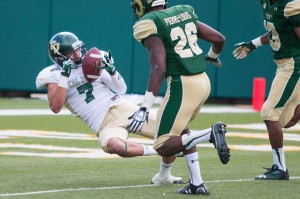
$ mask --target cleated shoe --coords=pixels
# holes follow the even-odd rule
[[[208,195],[206,196],[210,195],[210,193],[206,187],[204,183],[200,184],[202,185],[197,186],[190,184],[187,186],[183,188],[176,191],[176,193],[181,194],[193,194],[204,195]]]
[[[255,176],[255,180],[287,180],[289,179],[289,175],[288,170],[284,171],[278,168],[279,167],[275,164],[273,164],[271,168],[263,168],[268,170],[267,171],[267,172],[256,177]]]
[[[230,159],[230,150],[227,145],[225,139],[226,129],[226,125],[220,121],[212,126],[212,131],[211,138],[209,141],[214,144],[215,148],[217,149],[218,155],[220,159],[223,164],[227,164]]]
[[[158,174],[157,174],[152,178],[151,183],[151,184],[158,185],[176,184],[184,184],[184,182],[181,177],[176,177],[171,175],[167,176],[162,176]]]

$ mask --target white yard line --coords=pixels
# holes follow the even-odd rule
[[[0,116],[17,116],[36,115],[56,115],[49,109],[0,109]],[[202,113],[249,113],[254,112],[251,108],[247,107],[243,107],[225,106],[222,106],[218,107],[203,107],[201,110]],[[71,113],[70,111],[66,109],[62,109],[60,113],[56,114],[59,115],[71,115]],[[153,108],[154,112],[155,111],[159,110],[157,108]]]
[[[84,191],[103,190],[122,189],[129,189],[145,187],[155,187],[155,185],[147,184],[145,185],[140,185],[124,186],[120,186],[104,187],[100,187],[88,188],[90,187],[84,188],[78,188],[60,189],[52,190],[36,191],[28,192],[16,193],[12,193],[0,194],[0,197],[22,196],[29,195],[38,195],[52,193],[69,192],[80,191]],[[207,181],[204,183],[215,183],[234,182],[243,182],[254,181],[254,179],[233,179],[231,180],[219,180]],[[289,177],[292,179],[296,180],[300,179],[300,176]]]

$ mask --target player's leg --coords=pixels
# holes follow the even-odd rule
[[[99,142],[100,145],[103,149],[106,152],[119,155],[123,157],[145,156],[150,155],[156,155],[157,153],[153,148],[153,146],[136,143],[127,141],[128,137],[128,132],[126,128],[128,121],[128,117],[132,112],[127,113],[129,108],[132,105],[128,103],[123,103],[118,105],[111,107],[106,116],[98,132]]]
[[[281,125],[285,128],[289,128],[297,124],[297,123],[300,119],[300,86],[298,82],[296,86],[295,85],[294,94],[295,95],[294,99],[297,99],[298,96],[297,106],[296,107],[292,117],[287,123],[284,123],[284,125]],[[300,68],[300,61],[298,57],[294,59],[294,66],[295,72],[299,74]]]
[[[104,121],[101,127],[103,129],[99,137],[99,141],[102,148],[107,149],[108,147],[109,151],[108,152],[116,153],[123,157],[143,156],[152,155],[156,155],[157,153],[153,148],[153,146],[140,144],[132,142],[126,141],[128,137],[128,132],[126,128],[128,121],[128,117],[140,108],[137,105],[132,103],[125,102],[111,108]],[[182,178],[173,176],[170,174],[172,165],[175,158],[173,157],[167,157],[161,159],[166,163],[167,167],[161,167],[159,174],[161,174],[159,183],[155,182],[152,184],[158,185],[165,184],[178,183],[182,181]],[[138,134],[148,138],[154,138],[156,121],[156,113],[152,111],[149,115],[149,121]],[[104,129],[109,127],[117,128],[119,129],[108,129],[107,131]],[[115,135],[110,134],[113,132],[119,132]],[[101,134],[103,138],[100,138]]]
[[[165,156],[171,156],[185,150],[188,150],[200,143],[209,141],[214,144],[218,151],[218,154],[223,164],[226,164],[229,160],[230,154],[229,149],[225,141],[226,125],[219,122],[209,128],[199,131],[191,131],[185,127],[198,115],[201,108],[208,96],[210,91],[210,86],[209,81],[205,73],[196,76],[198,79],[181,78],[184,83],[185,87],[183,88],[185,92],[183,97],[175,96],[175,100],[172,101],[168,95],[166,98],[168,100],[164,100],[159,111],[159,116],[160,126],[159,132],[169,132],[158,136],[155,147],[160,155]],[[179,88],[175,87],[176,91],[182,89],[179,84]],[[171,110],[168,114],[167,112],[169,106]],[[182,99],[182,101],[178,103],[178,99]],[[201,91],[197,90],[201,88]],[[198,95],[194,94],[198,92]]]
[[[300,104],[298,104],[295,109],[294,113],[291,120],[287,121],[289,122],[282,126],[285,128],[289,128],[292,127],[296,125],[300,119]]]
[[[157,153],[153,148],[153,146],[141,144],[133,142],[127,141],[128,135],[127,130],[122,127],[107,127],[102,129],[99,135],[99,143],[103,150],[108,153],[112,154],[116,154],[122,157],[131,157],[140,156],[157,155]]]
[[[272,148],[273,160],[273,164],[271,168],[265,173],[256,177],[255,179],[288,179],[288,172],[286,168],[284,151],[283,142],[283,134],[282,127],[280,123],[280,118],[292,118],[292,115],[283,117],[282,116],[283,111],[287,108],[289,108],[288,104],[293,101],[295,94],[292,93],[297,86],[299,76],[294,70],[294,60],[292,58],[288,59],[276,60],[277,68],[277,72],[275,77],[272,83],[271,89],[268,97],[262,108],[261,116],[265,123],[267,128],[270,142]],[[287,111],[285,112],[293,114],[293,111]],[[295,106],[293,106],[291,110],[295,110]]]
[[[152,184],[156,185],[175,184],[179,184],[183,183],[183,181],[181,177],[172,176],[171,173],[171,169],[176,158],[175,156],[170,156],[172,157],[162,157],[160,162],[159,173],[155,174],[151,181]],[[157,122],[156,121],[156,117],[157,113],[154,111],[150,111],[148,117],[148,122],[144,124],[144,125],[141,131],[136,133],[138,134],[145,137],[153,139],[156,131],[156,126]],[[135,112],[140,107],[137,107],[131,106],[132,111],[130,112]]]
[[[157,185],[174,184],[180,184],[184,183],[183,179],[180,177],[172,176],[171,173],[171,169],[174,163],[176,157],[174,156],[170,156],[172,157],[162,157],[160,163],[159,169],[159,173],[155,174],[151,181],[151,184]]]
[[[210,91],[210,83],[205,73],[190,77],[168,77],[168,87],[167,92],[158,112],[158,131],[157,138],[155,142],[155,147],[158,153],[163,156],[170,156],[182,151],[184,152],[187,165],[190,172],[190,185],[180,190],[176,193],[186,193],[186,190],[192,194],[206,194],[208,193],[207,189],[201,189],[205,192],[198,191],[200,186],[204,186],[201,176],[200,169],[200,165],[198,161],[198,153],[196,147],[191,147],[190,149],[186,150],[182,142],[181,135],[184,130],[187,130],[188,125],[194,118],[196,114],[198,114],[202,104],[204,103],[208,96]],[[202,135],[208,142],[211,133],[210,131],[202,133]],[[188,189],[193,186],[193,190]]]

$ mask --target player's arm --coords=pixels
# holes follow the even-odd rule
[[[202,39],[211,43],[212,45],[212,50],[215,52],[213,53],[219,54],[223,51],[226,39],[225,38],[223,35],[214,29],[207,25],[198,21],[198,38]]]
[[[214,29],[207,25],[198,21],[198,38],[199,38],[211,43],[212,44],[210,49],[207,54],[205,58],[207,62],[212,62],[215,66],[219,67],[222,65],[221,62],[218,57],[219,57],[220,53],[223,51],[226,39],[225,38],[223,35]]]
[[[47,85],[47,95],[49,103],[49,106],[51,110],[55,113],[59,113],[61,110],[64,104],[66,96],[66,88],[58,86],[58,84],[54,83],[50,83],[48,84]]]
[[[268,32],[263,35],[259,37],[261,44],[264,45],[269,44],[270,40],[269,39],[269,33]],[[258,47],[257,45],[256,48]]]
[[[100,77],[102,81],[103,82],[112,90],[116,93],[121,94],[125,94],[127,89],[126,83],[125,82],[121,75],[116,69],[115,65],[114,64],[114,60],[110,51],[108,51],[104,56],[102,62],[103,65],[100,68],[105,70],[106,72],[107,73],[103,72]]]
[[[142,104],[139,110],[129,117],[129,122],[127,127],[130,132],[134,133],[141,130],[143,126],[145,121],[148,122],[148,113],[155,100],[155,96],[157,96],[159,92],[162,83],[166,72],[166,53],[165,48],[162,42],[159,37],[153,36],[149,36],[144,41],[144,46],[147,48],[151,67],[150,72],[147,90],[144,97]]]
[[[49,102],[50,109],[55,113],[59,113],[61,110],[63,106],[65,101],[68,84],[69,77],[71,73],[71,69],[74,65],[73,61],[69,60],[65,61],[64,60],[61,74],[58,84],[54,83],[51,83],[47,84],[47,88],[48,90],[47,94]]]
[[[116,93],[119,94],[125,94],[127,90],[127,87],[125,82],[121,75],[117,70],[114,75],[111,75],[107,72],[102,72],[101,76],[100,77],[102,82],[108,87]]]
[[[152,92],[154,96],[157,96],[159,92],[160,88],[165,76],[166,70],[166,53],[164,45],[160,38],[155,36],[151,36],[144,40],[144,46],[147,48],[149,57],[150,65],[150,72],[147,90],[148,92]]]
[[[242,59],[244,58],[254,51],[254,50],[260,46],[264,45],[269,44],[269,34],[268,32],[263,35],[256,38],[249,42],[242,42],[234,45],[235,49],[233,52],[233,56],[237,59]]]
[[[298,39],[300,39],[300,10],[300,6],[299,1],[290,1],[286,6],[284,10],[284,15],[289,18],[288,19],[290,24],[293,28],[296,35],[297,35]]]
[[[294,30],[299,40],[300,40],[300,27],[296,27],[295,29],[294,27]]]

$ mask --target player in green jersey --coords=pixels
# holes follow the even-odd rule
[[[180,194],[195,194],[210,195],[201,177],[198,155],[196,145],[201,142],[210,142],[214,144],[217,149],[219,157],[222,163],[226,165],[229,160],[230,152],[225,140],[226,125],[221,122],[216,123],[211,128],[196,132],[190,132],[188,127],[190,123],[198,114],[202,106],[210,94],[210,82],[208,77],[205,72],[206,66],[206,61],[214,63],[218,67],[222,65],[218,57],[223,49],[225,41],[225,37],[214,29],[203,23],[199,22],[197,17],[192,7],[187,5],[182,5],[176,6],[166,9],[167,0],[132,0],[132,7],[138,20],[134,26],[134,36],[137,41],[141,42],[148,51],[151,68],[147,90],[140,110],[133,114],[129,119],[128,129],[133,133],[140,130],[147,119],[149,110],[154,102],[155,96],[157,96],[164,78],[166,79],[168,86],[166,93],[158,111],[157,120],[157,133],[154,147],[160,156],[169,157],[180,152],[184,152],[190,175],[189,185],[176,191]],[[198,45],[198,39],[202,39],[211,43],[212,45],[206,57],[202,50]]]
[[[300,71],[300,0],[259,0],[263,8],[264,20],[264,25],[267,33],[249,42],[244,42],[237,44],[233,54],[237,59],[242,59],[252,52],[258,47],[269,43],[273,52],[273,59],[277,66],[277,70],[267,99],[264,104],[261,111],[261,116],[266,125],[272,150],[274,162],[271,168],[263,174],[256,177],[257,180],[288,180],[289,176],[285,161],[283,142],[283,133],[282,128],[288,128],[295,125],[299,121],[300,115],[300,107],[299,103],[300,97],[300,81],[299,83]]]

